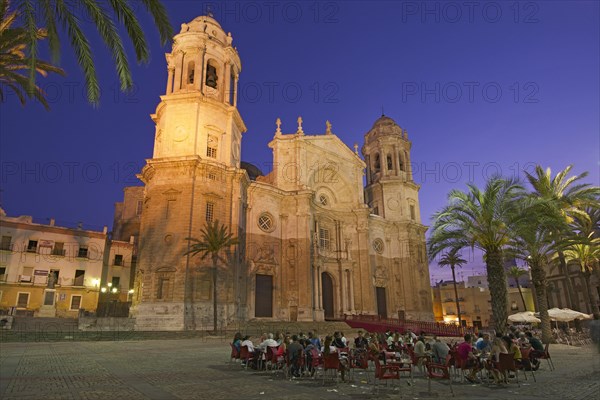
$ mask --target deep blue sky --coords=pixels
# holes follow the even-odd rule
[[[362,144],[363,136],[381,114],[381,108],[407,131],[413,144],[414,179],[422,185],[420,196],[423,222],[429,225],[431,214],[444,205],[449,189],[462,188],[470,181],[480,184],[495,172],[514,176],[538,163],[558,171],[573,162],[575,173],[590,172],[587,182],[599,184],[599,85],[600,14],[598,1],[474,2],[471,9],[462,2],[278,2],[226,2],[213,2],[166,0],[166,5],[177,33],[181,24],[201,15],[208,3],[226,31],[231,31],[242,60],[239,108],[249,130],[243,138],[243,159],[255,163],[266,172],[272,155],[267,145],[273,135],[277,116],[283,120],[283,132],[295,132],[297,116],[302,115],[307,134],[324,133],[326,119],[332,122],[334,132],[351,147],[355,143]],[[38,81],[48,92],[52,109],[49,113],[33,102],[22,108],[11,93],[0,107],[1,206],[11,215],[31,214],[42,222],[51,216],[64,225],[83,221],[89,228],[112,224],[114,202],[121,201],[123,186],[139,184],[135,176],[152,153],[154,130],[150,117],[166,87],[165,53],[146,14],[140,12],[152,47],[152,62],[133,68],[137,91],[127,95],[117,92],[118,82],[108,54],[87,24],[104,94],[98,109],[86,103],[83,81],[70,49],[63,46],[62,66],[69,72],[66,78],[52,76]],[[435,280],[448,276],[433,265],[432,269]],[[477,260],[465,271],[465,275],[482,263]]]

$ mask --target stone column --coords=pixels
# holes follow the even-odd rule
[[[340,310],[342,314],[346,311],[347,305],[346,306],[347,299],[346,286],[345,281],[344,270],[340,260],[339,262],[338,260],[339,269],[340,285]]]
[[[381,176],[386,176],[388,175],[387,162],[387,152],[384,148],[380,148],[380,160]]]
[[[181,89],[182,77],[183,67],[183,63],[185,55],[182,51],[181,56],[179,60],[176,61],[174,83],[173,92],[177,92]]]
[[[230,61],[225,63],[224,72],[224,76],[223,78],[225,82],[224,89],[223,98],[223,102],[229,104],[231,85],[231,65]]]
[[[199,53],[195,55],[195,59],[194,82],[194,89],[200,90],[202,82],[202,78],[203,64],[202,57],[200,53]]]
[[[354,298],[354,286],[353,271],[349,269],[348,271],[349,281],[350,301],[350,311],[353,312],[355,311]]]
[[[394,164],[396,172],[395,175],[398,176],[400,175],[399,159],[399,155],[397,145],[394,145],[393,150],[394,151],[393,156]]]
[[[166,92],[167,95],[172,93],[173,91],[173,86],[174,70],[173,68],[169,68],[168,71],[168,78]]]
[[[372,167],[371,162],[370,155],[366,155],[365,158],[365,163],[367,167],[366,171],[366,175],[367,185],[371,184],[371,171]]]
[[[235,75],[234,80],[234,92],[233,96],[234,102],[233,106],[236,107],[237,107],[238,89],[238,81],[239,79],[237,75]]]

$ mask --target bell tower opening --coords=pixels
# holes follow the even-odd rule
[[[217,70],[215,66],[211,64],[210,60],[207,64],[206,80],[205,83],[208,87],[210,87],[214,89],[217,89],[217,83],[218,79]]]
[[[188,72],[187,83],[188,85],[192,85],[194,84],[195,68],[195,63],[194,61],[190,61],[188,64]]]

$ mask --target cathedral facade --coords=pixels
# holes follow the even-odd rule
[[[410,168],[411,143],[406,132],[390,118],[381,116],[366,134],[360,157],[357,145],[351,150],[333,132],[328,121],[323,134],[311,135],[303,131],[301,118],[294,122],[295,132],[283,132],[279,119],[269,146],[273,152],[273,170],[265,175],[257,168],[240,160],[242,137],[246,127],[237,108],[237,89],[241,63],[230,34],[226,34],[212,17],[202,16],[182,26],[181,32],[175,36],[172,52],[166,55],[169,73],[166,91],[152,117],[156,125],[154,153],[138,176],[145,184],[139,219],[139,243],[132,311],[138,330],[201,329],[212,326],[212,263],[184,253],[189,249],[189,237],[199,237],[201,229],[216,219],[238,237],[240,243],[223,253],[227,262],[220,265],[217,276],[219,326],[242,320],[315,321],[342,318],[344,314],[365,314],[425,320],[434,320],[424,231],[419,212],[418,185],[414,183]]]

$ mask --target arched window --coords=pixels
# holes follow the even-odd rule
[[[206,79],[205,84],[210,87],[216,89],[217,87],[218,76],[217,75],[217,70],[215,66],[211,64],[210,60],[207,64],[206,75]]]
[[[399,165],[400,171],[405,171],[404,157],[403,156],[401,152],[400,151],[398,155],[399,159]]]
[[[389,153],[387,156],[387,169],[388,171],[392,171],[394,169],[393,166],[393,162],[392,157]]]
[[[380,161],[380,157],[378,153],[375,154],[374,165],[374,172],[377,173],[380,171],[381,165]]]
[[[188,72],[187,83],[190,84],[194,84],[195,70],[195,65],[194,61],[190,61],[188,64]]]

